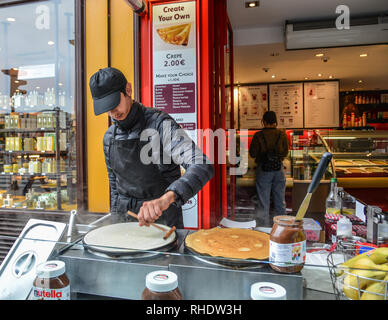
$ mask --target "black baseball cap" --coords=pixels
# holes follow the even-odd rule
[[[125,90],[125,88],[127,81],[124,75],[120,70],[110,67],[101,69],[91,76],[89,83],[90,88],[93,100],[94,107],[94,111],[95,115],[99,115],[103,113],[107,112],[115,108],[120,102],[121,97],[120,92],[121,90]]]

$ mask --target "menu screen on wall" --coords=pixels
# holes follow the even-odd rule
[[[264,112],[268,110],[268,85],[258,85],[256,86],[245,86],[239,88],[239,101],[240,123],[240,128],[245,129],[258,129],[262,128],[262,119]]]
[[[324,81],[322,82],[312,82],[304,84],[304,100],[305,128],[339,127],[339,81]]]
[[[153,59],[153,106],[166,112],[184,129],[194,142],[198,143],[196,134],[197,124],[197,62],[196,53],[197,49],[196,30],[196,1],[186,1],[154,5],[152,7],[152,19],[153,25],[152,29]],[[197,195],[187,202],[183,208],[183,218],[185,227],[198,228],[198,216]]]
[[[303,83],[286,83],[282,84],[270,84],[269,87],[270,97],[269,104],[269,109],[275,112],[277,116],[278,124],[278,128],[303,128]]]

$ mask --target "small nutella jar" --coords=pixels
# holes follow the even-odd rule
[[[142,300],[184,300],[178,287],[178,278],[176,274],[169,271],[162,270],[160,271],[155,271],[147,274],[146,279],[146,287],[142,294]]]
[[[277,284],[268,282],[258,282],[251,285],[251,290],[250,294],[251,296],[251,300],[286,300],[286,292],[285,288]]]
[[[49,261],[39,264],[36,268],[37,277],[35,279],[33,283],[33,287],[32,300],[70,300],[70,282],[65,272],[65,262],[57,260],[52,260],[54,261]]]
[[[270,238],[269,258],[270,266],[276,271],[283,273],[295,273],[302,270],[306,259],[306,238],[303,229],[303,220],[298,221],[294,216],[289,216],[283,215],[274,217],[274,223],[271,231]]]

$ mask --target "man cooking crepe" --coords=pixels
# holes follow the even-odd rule
[[[132,217],[127,214],[128,210],[138,213],[139,226],[143,226],[155,222],[178,228],[183,228],[182,205],[201,190],[204,186],[213,176],[213,167],[209,160],[173,119],[166,113],[155,108],[148,108],[132,99],[132,88],[121,71],[114,68],[103,68],[91,76],[89,85],[93,99],[95,116],[106,113],[112,118],[113,123],[106,132],[103,139],[103,145],[111,192],[111,203],[112,223],[132,221]],[[185,169],[185,173],[181,176],[180,165]],[[153,161],[144,161],[148,156],[152,157]]]

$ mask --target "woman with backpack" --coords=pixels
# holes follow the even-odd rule
[[[260,215],[268,216],[270,209],[270,200],[272,194],[274,214],[279,215],[286,214],[285,194],[286,184],[286,180],[282,161],[288,154],[289,147],[287,135],[284,131],[277,129],[277,119],[275,111],[268,111],[264,113],[262,121],[264,126],[263,130],[256,132],[253,137],[249,151],[250,156],[255,159],[257,164],[256,175],[256,185],[258,201],[258,210]]]

